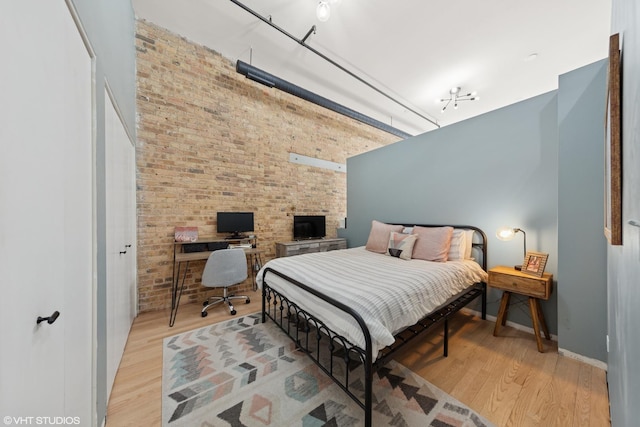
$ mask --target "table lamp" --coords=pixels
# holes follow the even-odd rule
[[[518,232],[522,232],[524,238],[524,242],[523,261],[526,256],[526,235],[525,231],[519,228],[509,227],[502,227],[496,231],[496,236],[499,240],[506,241],[512,240]],[[522,270],[522,265],[517,265],[513,268],[517,270]]]

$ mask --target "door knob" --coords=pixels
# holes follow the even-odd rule
[[[52,315],[48,317],[44,317],[38,316],[37,320],[37,324],[40,324],[41,322],[45,321],[49,324],[51,324],[55,322],[59,316],[60,315],[59,311],[55,311]]]

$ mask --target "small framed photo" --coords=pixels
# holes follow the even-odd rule
[[[198,227],[175,227],[175,231],[174,234],[176,242],[196,242],[198,239]]]
[[[547,262],[548,254],[536,252],[531,252],[527,251],[525,257],[522,267],[521,272],[527,274],[532,275],[538,277],[542,277]]]

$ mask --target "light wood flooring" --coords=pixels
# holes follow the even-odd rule
[[[492,335],[494,323],[465,313],[458,313],[450,322],[449,358],[442,357],[442,328],[426,334],[424,341],[415,343],[397,355],[396,360],[438,387],[478,412],[498,426],[585,426],[603,427],[610,426],[608,394],[605,371],[558,354],[556,342],[544,340],[545,353],[538,353],[534,335],[507,327],[502,328],[499,338]],[[161,426],[162,338],[231,318],[225,308],[219,307],[212,309],[206,318],[200,317],[200,304],[188,304],[180,307],[174,327],[168,327],[169,311],[143,313],[135,319],[115,381],[107,411],[107,426]],[[261,310],[260,294],[255,292],[251,304],[236,304],[237,316]]]

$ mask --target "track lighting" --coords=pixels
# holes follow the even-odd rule
[[[329,2],[326,0],[320,0],[316,10],[316,15],[319,21],[324,22],[328,21],[330,17],[331,12]]]
[[[316,9],[316,15],[319,21],[324,22],[328,21],[330,17],[331,13],[331,6],[337,6],[342,0],[320,0]]]

